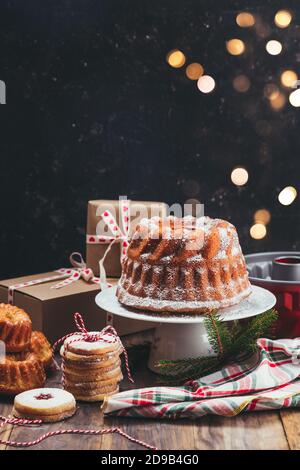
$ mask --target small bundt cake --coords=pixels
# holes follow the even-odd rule
[[[150,219],[143,219],[137,227],[129,246],[123,265],[122,275],[117,288],[117,297],[120,302],[129,307],[156,312],[195,313],[202,313],[236,304],[249,295],[251,290],[244,258],[240,246],[237,233],[235,227],[227,221],[206,217],[194,218],[190,216],[182,218],[170,217],[163,219],[157,217]]]
[[[41,363],[44,368],[49,368],[53,362],[53,358],[52,349],[50,344],[45,336],[42,332],[37,331],[33,331],[31,338],[30,346],[30,350]]]
[[[10,354],[6,355],[5,359],[0,361],[0,394],[11,395],[15,395],[27,390],[43,387],[45,383],[46,377],[44,369],[41,363],[32,352],[26,352],[24,353]]]
[[[15,306],[1,303],[0,306],[0,340],[5,342],[7,352],[20,352],[29,348],[31,338],[32,324],[29,316],[25,311]]]

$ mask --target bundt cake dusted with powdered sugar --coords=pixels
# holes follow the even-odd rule
[[[123,304],[129,307],[156,312],[197,313],[202,313],[236,304],[249,295],[251,291],[246,266],[235,227],[227,221],[205,217],[195,218],[190,216],[182,218],[175,217],[144,219],[138,225],[128,248],[127,255],[124,260],[122,274],[117,290],[117,298]]]

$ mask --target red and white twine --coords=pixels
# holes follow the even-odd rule
[[[53,275],[22,282],[8,287],[8,303],[13,305],[14,301],[14,292],[18,289],[35,285],[51,282],[58,280],[59,282],[51,286],[51,289],[58,289],[65,287],[78,280],[82,279],[87,282],[98,284],[101,289],[112,286],[107,282],[104,264],[106,256],[115,242],[121,242],[121,248],[120,257],[122,261],[126,255],[129,243],[130,231],[130,201],[123,198],[120,202],[120,212],[121,226],[118,225],[115,218],[109,210],[104,211],[101,216],[104,222],[111,232],[111,235],[87,235],[86,240],[88,244],[109,244],[103,257],[99,263],[100,277],[95,276],[92,270],[87,267],[80,253],[75,252],[70,255],[70,262],[73,268],[62,268],[54,271]]]
[[[112,235],[108,235],[86,234],[86,242],[89,244],[110,244],[118,240],[121,244],[121,260],[126,256],[127,248],[129,244],[130,222],[130,201],[126,199],[120,199],[119,203],[120,207],[119,214],[121,222],[119,226],[115,218],[112,213],[107,209],[100,215],[105,224],[109,229]]]
[[[104,244],[108,245],[102,257],[99,262],[100,289],[104,289],[111,286],[107,281],[106,271],[104,264],[106,257],[115,243],[120,243],[120,260],[123,261],[126,256],[130,238],[130,201],[126,199],[119,199],[119,212],[120,226],[117,222],[111,211],[107,209],[100,215],[106,227],[110,230],[110,235],[102,234],[103,235],[91,234],[86,234],[86,244]]]
[[[154,451],[158,449],[157,448],[141,440],[135,438],[126,433],[119,428],[115,427],[110,428],[98,429],[66,429],[54,431],[46,433],[35,439],[31,441],[16,441],[1,439],[0,437],[0,444],[12,447],[26,448],[34,446],[39,444],[43,441],[49,438],[56,436],[69,434],[73,434],[93,435],[118,434],[123,437],[132,442]],[[39,425],[43,422],[39,420],[29,420],[17,418],[9,417],[5,417],[0,415],[0,421],[3,421],[0,424],[0,430],[7,424],[22,426],[26,426]]]
[[[100,277],[96,277],[91,269],[86,267],[86,263],[85,263],[81,254],[77,252],[73,252],[70,256],[70,262],[73,268],[62,268],[55,270],[53,275],[19,283],[14,285],[9,286],[8,291],[8,303],[13,305],[14,301],[14,294],[15,290],[22,288],[46,283],[51,282],[57,280],[60,281],[49,288],[53,289],[59,289],[79,280],[80,278],[86,282],[90,282],[101,286],[101,282]],[[106,283],[105,287],[111,287],[111,284]]]
[[[76,342],[83,341],[91,342],[102,341],[109,344],[115,343],[119,343],[122,349],[121,354],[123,353],[124,355],[125,366],[128,378],[131,383],[134,383],[131,373],[129,365],[128,354],[121,341],[121,340],[113,326],[109,325],[107,326],[99,332],[90,332],[86,329],[84,321],[80,313],[76,312],[74,315],[74,320],[77,327],[79,331],[71,333],[57,340],[53,346],[53,354],[59,345],[64,344],[64,348],[67,350],[70,345]],[[64,375],[64,369],[65,363],[63,355],[62,358],[63,386],[65,382]],[[68,338],[76,335],[76,338],[69,341],[65,342]]]
[[[70,344],[77,341],[86,341],[93,342],[102,340],[107,343],[114,343],[119,342],[122,348],[122,353],[124,353],[125,363],[127,374],[129,379],[133,384],[133,379],[130,371],[127,352],[122,343],[115,329],[111,326],[105,327],[102,331],[94,333],[88,331],[85,326],[82,316],[78,313],[74,313],[74,320],[79,331],[67,335],[57,341],[56,342],[53,347],[53,351],[68,338],[75,335],[78,336],[65,344],[65,349]],[[13,447],[25,448],[34,446],[49,438],[56,436],[68,434],[75,435],[75,434],[92,435],[118,434],[130,441],[151,450],[157,450],[157,448],[143,441],[130,436],[119,428],[115,427],[99,429],[66,429],[49,432],[42,435],[36,439],[31,441],[25,441],[21,442],[9,440],[0,439],[0,444]],[[0,416],[0,429],[1,431],[6,424],[23,426],[42,425],[42,420],[30,420],[19,418]]]

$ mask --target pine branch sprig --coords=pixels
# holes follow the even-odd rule
[[[230,361],[243,357],[255,351],[257,348],[256,342],[258,338],[267,335],[278,317],[278,313],[273,308],[250,320],[247,326],[243,325],[239,322],[235,322],[230,329],[226,322],[222,322],[219,315],[215,312],[206,315],[204,322],[212,349],[216,355],[196,358],[189,358],[172,361],[170,360],[162,360],[157,365],[160,371],[161,378],[164,382],[173,383],[182,383],[190,379],[197,379],[216,371]]]
[[[210,312],[205,316],[204,323],[208,336],[210,345],[215,354],[219,356],[224,356],[226,353],[232,342],[232,337],[226,322],[222,322],[218,313],[214,312]]]

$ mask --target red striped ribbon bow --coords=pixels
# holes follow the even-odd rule
[[[120,255],[121,263],[126,255],[130,237],[130,201],[126,199],[119,199],[120,209],[119,213],[121,222],[119,226],[111,211],[106,210],[101,214],[101,218],[110,231],[110,235],[102,234],[104,235],[86,234],[86,242],[89,244],[109,244],[103,256],[99,262],[100,280],[100,285],[102,289],[111,286],[107,283],[106,276],[106,272],[104,266],[104,261],[112,246],[117,242],[121,243]]]
[[[51,289],[59,289],[81,279],[87,282],[91,282],[100,285],[100,278],[95,276],[90,268],[87,268],[85,263],[81,254],[77,252],[73,252],[69,257],[72,268],[63,268],[53,271],[57,274],[28,281],[22,282],[8,287],[8,303],[12,305],[14,301],[14,293],[17,289],[45,283],[52,282],[58,280],[59,282],[51,287]],[[108,284],[106,285],[109,287],[112,285]],[[79,261],[75,259],[78,257]]]

